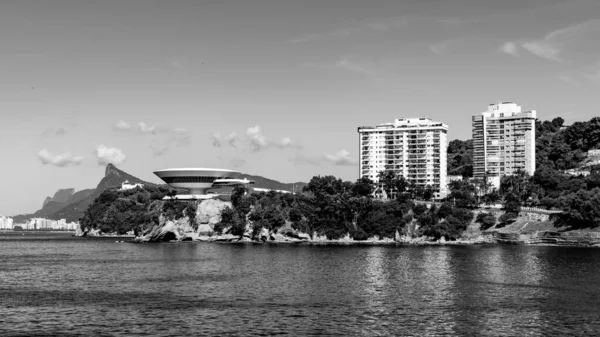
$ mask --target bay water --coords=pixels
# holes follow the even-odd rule
[[[65,233],[0,233],[0,336],[64,335],[127,336],[142,335],[170,336],[193,335],[229,336],[247,335],[338,336],[400,336],[455,335],[503,336],[600,335],[600,249],[539,246],[483,245],[463,246],[337,246],[266,244],[173,243],[153,244],[118,243],[115,238],[75,238]]]

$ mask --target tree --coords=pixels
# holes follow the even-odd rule
[[[303,191],[313,192],[316,196],[325,195],[333,195],[337,194],[344,193],[344,185],[342,180],[333,176],[314,176],[310,181],[307,186],[303,187]]]
[[[367,197],[371,196],[372,193],[374,188],[374,182],[370,179],[367,177],[360,177],[354,185],[351,190],[357,196],[363,196]]]
[[[432,199],[434,195],[435,191],[431,185],[427,185],[423,193],[423,199],[428,201]]]
[[[454,203],[456,207],[463,208],[474,208],[477,204],[477,190],[476,186],[469,182],[465,180],[458,180],[452,181],[449,185],[450,193],[446,199]]]
[[[480,229],[483,230],[489,229],[490,227],[494,226],[496,222],[496,218],[493,213],[490,213],[482,212],[477,215],[476,222],[480,224]]]

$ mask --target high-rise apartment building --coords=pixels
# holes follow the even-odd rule
[[[437,198],[445,197],[447,192],[446,172],[447,160],[447,137],[448,125],[424,117],[419,118],[403,118],[397,119],[392,123],[381,124],[374,127],[364,126],[358,128],[359,138],[359,177],[367,177],[376,182],[378,181],[378,173],[382,171],[393,171],[407,180],[425,187],[429,185],[433,187]]]
[[[486,174],[500,177],[513,174],[519,170],[523,170],[530,174],[535,172],[535,130],[536,110],[521,111],[521,107],[512,102],[502,102],[495,104],[490,104],[487,111],[472,117],[473,133],[473,174],[475,178],[483,178]]]

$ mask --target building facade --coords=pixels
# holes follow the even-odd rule
[[[4,229],[4,230],[8,229],[12,230],[13,228],[13,219],[9,217],[0,216],[0,229]]]
[[[495,104],[490,104],[487,111],[472,117],[473,137],[473,177],[481,179],[486,174],[499,177],[511,175],[520,170],[532,175],[535,170],[535,130],[536,110],[522,111],[520,106],[512,102],[503,102]]]
[[[403,118],[397,119],[392,123],[386,123],[375,126],[362,126],[358,128],[359,138],[359,177],[367,177],[378,183],[378,173],[384,171],[392,171],[409,181],[424,187],[429,185],[435,189],[435,198],[444,198],[447,193],[446,171],[447,161],[447,137],[448,125],[433,121],[425,116],[418,118]]]

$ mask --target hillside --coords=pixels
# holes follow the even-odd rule
[[[108,164],[105,171],[105,175],[94,190],[87,196],[74,201],[71,203],[49,215],[51,219],[60,219],[65,218],[68,222],[73,221],[77,221],[82,216],[84,212],[94,201],[101,193],[110,188],[116,187],[120,187],[123,182],[128,181],[131,183],[140,183],[149,186],[159,187],[158,185],[144,181],[117,168],[113,164]]]
[[[123,182],[127,180],[132,183],[141,183],[150,186],[158,186],[155,184],[149,183],[118,169],[113,164],[108,164],[105,171],[105,174],[95,189],[87,189],[79,191],[75,193],[73,189],[59,189],[53,198],[46,198],[43,208],[31,214],[18,215],[12,218],[18,223],[24,222],[30,218],[41,217],[52,219],[60,219],[64,218],[69,222],[76,221],[80,218],[87,207],[104,191],[112,187],[120,187]]]
[[[94,189],[88,189],[76,192],[72,189],[62,189],[58,191],[53,198],[48,197],[44,202],[44,206],[39,210],[31,214],[18,215],[13,217],[17,223],[23,222],[31,218],[38,217],[43,217],[51,219],[60,219],[64,218],[68,221],[78,221],[87,209],[101,193],[111,188],[120,187],[125,180],[131,183],[140,183],[149,186],[157,187],[161,186],[166,187],[166,185],[159,185],[147,182],[140,179],[115,167],[114,165],[108,164],[105,171],[105,175]],[[245,174],[238,174],[235,178],[244,178],[255,181],[254,187],[293,191],[291,190],[301,191],[307,184],[302,182],[294,183],[283,183],[260,176]],[[218,191],[231,190],[225,189],[220,189]]]
[[[292,192],[295,190],[297,192],[302,191],[302,188],[308,184],[303,182],[287,183],[282,183],[278,181],[270,179],[260,176],[252,175],[241,173],[235,177],[241,179],[247,178],[246,179],[255,181],[253,187],[269,189],[282,190],[286,190]]]

